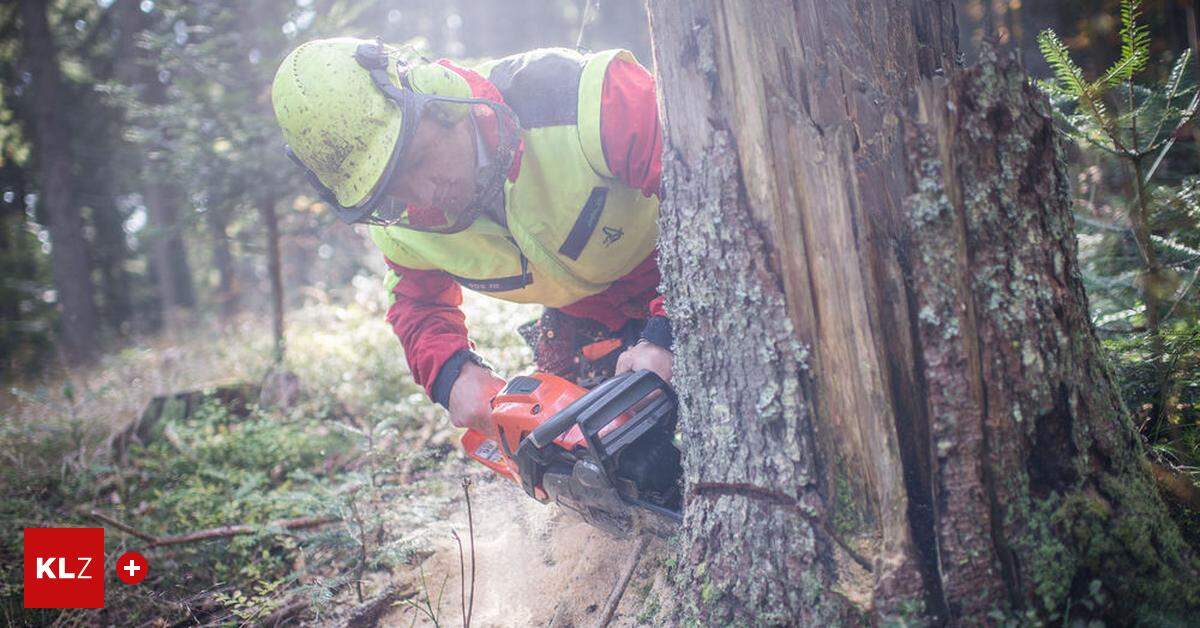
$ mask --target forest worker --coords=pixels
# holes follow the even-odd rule
[[[671,332],[657,288],[656,248],[661,142],[653,77],[624,49],[584,55],[565,49],[541,49],[500,59],[471,70],[445,60],[430,63],[374,41],[340,38],[311,41],[290,52],[277,73],[272,90],[273,105],[290,153],[343,221],[369,224],[370,237],[386,257],[391,304],[386,316],[403,346],[412,375],[434,401],[447,408],[455,426],[488,429],[489,401],[505,384],[474,351],[460,307],[462,286],[507,301],[545,305],[543,317],[520,330],[534,349],[538,368],[591,387],[617,372],[648,368],[669,381],[672,367]]]

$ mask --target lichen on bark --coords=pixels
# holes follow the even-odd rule
[[[687,499],[685,529],[688,563],[704,568],[692,570],[682,586],[701,594],[692,610],[700,621],[772,624],[801,620],[823,623],[841,615],[841,604],[826,594],[833,579],[830,564],[820,558],[832,551],[813,522],[824,516],[824,507],[813,483],[812,443],[806,427],[812,411],[806,400],[807,350],[796,339],[779,289],[768,269],[761,240],[739,209],[737,163],[725,134],[718,131],[704,160],[691,166],[671,152],[665,157],[665,192],[674,199],[676,211],[663,213],[660,249],[664,294],[673,295],[670,313],[676,326],[674,384],[680,395],[680,428],[685,460],[684,476]]]
[[[1143,454],[1134,429],[1120,403],[1092,329],[1078,268],[1066,171],[1046,107],[1017,66],[985,52],[983,62],[944,86],[927,86],[920,94],[919,119],[907,129],[914,192],[908,199],[913,296],[920,313],[917,326],[937,456],[934,468],[942,575],[952,616],[1051,620],[1088,614],[1084,599],[1105,618],[1128,622],[1185,616],[1197,603],[1196,565],[1138,462]],[[947,334],[948,323],[960,320],[956,333]]]

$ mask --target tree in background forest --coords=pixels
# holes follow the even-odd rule
[[[51,37],[46,0],[23,0],[18,4],[23,25],[22,51],[29,64],[33,135],[40,149],[37,156],[41,219],[47,225],[52,243],[52,267],[62,314],[62,347],[69,360],[86,361],[93,359],[99,350],[97,335],[99,324],[90,277],[91,260],[84,239],[84,226],[81,214],[73,204],[71,170],[75,161],[66,120],[66,91],[54,41]]]
[[[1068,175],[1047,102],[1018,67],[984,48],[979,66],[961,68],[953,4],[947,1],[875,2],[650,3],[651,28],[666,137],[660,255],[665,292],[676,329],[675,385],[680,393],[686,503],[682,553],[688,566],[675,574],[688,602],[681,611],[704,622],[824,625],[860,619],[1024,623],[1105,619],[1117,623],[1178,624],[1200,612],[1200,565],[1158,496],[1142,447],[1090,320],[1077,254]]]

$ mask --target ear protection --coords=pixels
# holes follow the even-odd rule
[[[457,103],[452,100],[473,101],[471,89],[465,78],[452,70],[440,64],[426,61],[422,63],[413,64],[402,58],[392,49],[378,41],[374,43],[361,44],[356,51],[355,58],[362,67],[370,71],[377,87],[394,100],[393,96],[382,82],[389,62],[394,59],[402,87],[417,95],[436,97],[431,100],[422,99],[423,108],[429,111],[443,124],[451,125],[463,119],[470,111],[470,104],[463,102]],[[406,118],[403,123],[409,124],[410,120]],[[412,124],[416,125],[417,120],[411,120]]]
[[[403,84],[416,93],[437,96],[468,99],[472,98],[471,90],[466,80],[457,73],[446,67],[435,63],[428,63],[409,67],[401,77]],[[435,101],[430,104],[429,110],[443,125],[450,126],[462,120],[470,111],[470,105]]]

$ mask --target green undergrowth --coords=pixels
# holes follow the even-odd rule
[[[289,313],[286,367],[298,375],[304,393],[290,409],[261,409],[252,399],[245,412],[206,400],[185,417],[168,417],[146,442],[133,441],[119,457],[112,438],[133,423],[154,395],[206,389],[233,382],[259,383],[272,368],[270,339],[266,327],[253,323],[195,332],[178,342],[154,341],[106,356],[95,369],[13,385],[0,399],[0,523],[1,623],[12,625],[133,625],[154,621],[240,625],[279,619],[331,620],[374,595],[390,581],[407,578],[427,555],[421,528],[444,517],[461,499],[460,477],[481,472],[457,450],[457,434],[444,414],[411,380],[402,350],[383,318],[382,303],[350,306],[312,305]],[[131,548],[144,552],[152,568],[146,582],[129,588],[108,574],[105,610],[27,610],[22,608],[22,528],[41,526],[104,526],[109,569],[118,555]],[[527,368],[531,357],[515,333],[516,325],[536,315],[537,311],[469,296],[465,308],[478,349],[507,376]],[[163,538],[234,525],[250,526],[252,533],[150,548],[144,540],[90,514],[95,512],[149,537]],[[328,523],[291,529],[278,526],[279,521],[328,519]]]
[[[1071,159],[1073,203],[1080,269],[1094,324],[1113,363],[1122,396],[1143,439],[1163,497],[1186,540],[1200,551],[1200,382],[1200,301],[1196,297],[1200,272],[1200,180],[1196,177],[1198,153],[1191,131],[1200,113],[1200,92],[1193,50],[1165,51],[1143,17],[1150,7],[1142,0],[1121,0],[1114,24],[1119,21],[1120,46],[1107,70],[1089,77],[1059,34],[1049,29],[1040,34],[1037,41],[1054,78],[1037,82],[1052,103],[1056,123]]]

